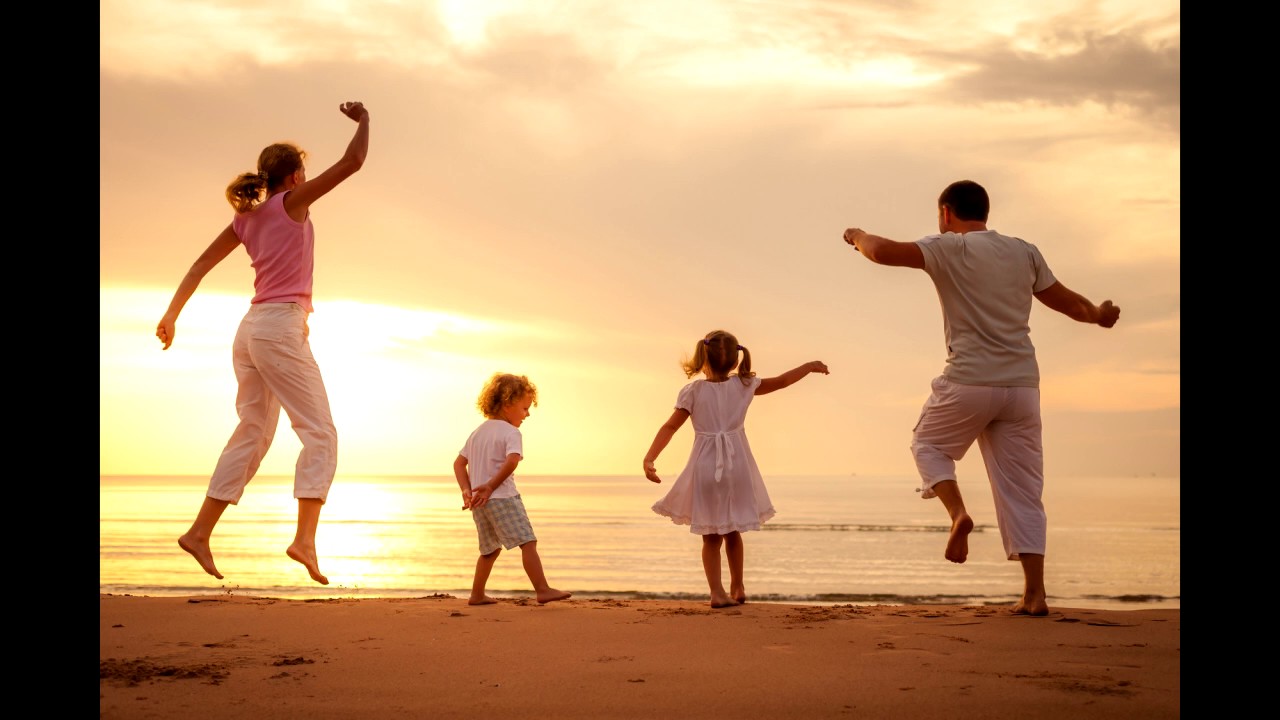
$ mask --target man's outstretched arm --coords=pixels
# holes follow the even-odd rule
[[[1083,296],[1069,289],[1060,282],[1056,282],[1046,289],[1034,294],[1037,299],[1050,308],[1080,322],[1099,325],[1105,328],[1113,327],[1120,316],[1120,308],[1107,299],[1097,306]]]
[[[850,228],[845,231],[843,239],[870,260],[879,264],[924,269],[925,266],[923,252],[915,242],[901,242],[868,233],[858,228]]]

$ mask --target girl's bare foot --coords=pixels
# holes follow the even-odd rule
[[[726,594],[712,594],[710,601],[710,606],[714,609],[737,606],[739,603],[728,595]]]
[[[188,533],[178,538],[178,543],[182,549],[192,555],[206,572],[218,579],[223,579],[223,575],[216,569],[208,540],[195,538]]]
[[[571,597],[572,593],[564,591],[557,590],[553,588],[549,588],[545,591],[540,591],[536,593],[536,599],[539,604],[546,603],[567,599]]]
[[[479,598],[473,597],[468,600],[468,605],[481,605],[494,604],[498,602],[496,599],[486,595]]]
[[[292,559],[304,565],[307,569],[312,579],[321,584],[325,585],[329,584],[327,577],[320,572],[318,566],[318,560],[314,548],[295,543],[287,549],[287,555]]]
[[[967,538],[973,528],[973,521],[967,513],[963,513],[953,521],[945,552],[945,558],[954,563],[964,563],[967,558],[968,549]]]

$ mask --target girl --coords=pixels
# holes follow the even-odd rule
[[[178,287],[155,332],[166,351],[174,341],[177,317],[206,274],[243,244],[255,271],[255,294],[237,332],[231,353],[238,386],[236,405],[239,420],[214,469],[203,504],[189,530],[177,540],[180,547],[193,556],[208,574],[221,579],[210,548],[210,535],[228,504],[236,504],[273,441],[282,405],[303,445],[297,460],[293,496],[299,501],[296,537],[285,553],[304,566],[315,582],[329,584],[318,565],[315,537],[320,513],[336,471],[337,435],[321,373],[309,347],[307,317],[313,308],[314,231],[308,207],[362,167],[368,150],[369,114],[360,101],[340,104],[340,112],[359,124],[342,158],[309,181],[303,163],[306,153],[290,143],[268,145],[259,155],[256,172],[240,174],[226,189],[226,198],[237,214],[193,264]]]
[[[661,483],[653,462],[688,418],[692,417],[695,436],[689,460],[669,492],[651,507],[656,513],[672,518],[673,523],[690,525],[692,532],[703,536],[702,560],[711,595],[710,606],[715,609],[747,602],[742,573],[744,554],[741,531],[758,530],[775,512],[748,443],[743,425],[752,397],[790,386],[810,373],[830,374],[825,363],[814,360],[775,377],[760,379],[751,369],[750,352],[730,333],[716,329],[697,342],[692,358],[682,364],[688,378],[701,373],[706,379],[695,380],[680,390],[672,416],[660,427],[643,462],[644,473],[651,482]],[[732,578],[728,594],[721,581],[720,548],[724,544]]]

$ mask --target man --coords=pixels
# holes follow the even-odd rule
[[[1008,559],[1021,561],[1025,590],[1013,613],[1037,616],[1049,614],[1043,576],[1047,517],[1042,503],[1043,455],[1038,366],[1029,326],[1032,297],[1074,320],[1110,328],[1116,324],[1121,310],[1109,300],[1097,305],[1057,281],[1036,246],[987,228],[990,203],[986,189],[971,180],[960,180],[946,187],[938,199],[938,233],[912,242],[895,241],[854,228],[846,230],[843,239],[874,263],[925,270],[933,281],[942,307],[947,353],[946,368],[932,383],[932,391],[914,428],[911,448],[922,480],[922,498],[939,497],[953,522],[944,554],[952,563],[966,562],[969,536],[974,524],[965,507],[956,479],[955,464],[977,439],[991,485],[999,530]]]

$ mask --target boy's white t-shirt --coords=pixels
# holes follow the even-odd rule
[[[504,420],[496,419],[488,419],[472,432],[459,454],[467,459],[470,484],[473,489],[487,482],[495,475],[505,462],[508,454],[517,453],[523,460],[522,443],[522,436],[519,429]],[[515,475],[513,471],[493,492],[489,497],[494,498],[516,497],[518,493],[515,483]]]

